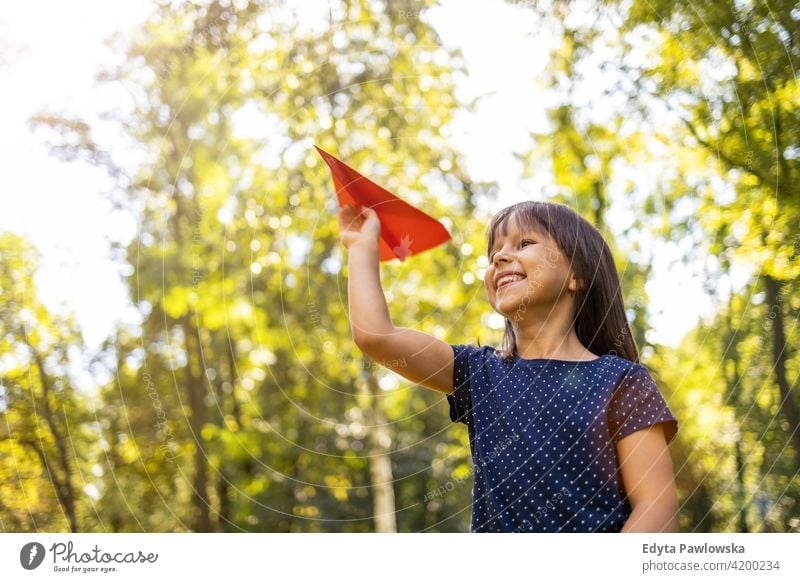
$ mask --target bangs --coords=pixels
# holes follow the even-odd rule
[[[510,229],[516,229],[521,232],[532,232],[542,235],[551,235],[551,227],[546,207],[542,209],[541,204],[533,202],[523,202],[506,208],[497,214],[490,225],[487,241],[487,257],[491,255],[491,250],[498,236],[507,236]]]

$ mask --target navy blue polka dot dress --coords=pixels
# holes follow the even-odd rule
[[[632,511],[624,492],[615,449],[616,443],[628,434],[661,422],[669,443],[674,439],[678,425],[647,369],[627,359],[608,354],[594,360],[579,362],[549,359],[523,359],[516,356],[505,363],[495,348],[453,345],[455,359],[454,393],[447,395],[451,420],[465,423],[468,428],[474,473],[471,532],[619,532]]]

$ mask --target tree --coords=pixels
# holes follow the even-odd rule
[[[647,346],[647,365],[660,373],[684,427],[677,446],[681,462],[677,477],[684,500],[684,529],[785,531],[796,510],[798,491],[789,485],[800,454],[800,402],[793,390],[798,378],[795,320],[798,312],[793,298],[798,278],[798,140],[797,82],[798,32],[796,7],[788,2],[689,4],[671,1],[598,4],[588,12],[584,4],[562,0],[549,13],[536,3],[516,2],[536,10],[562,35],[554,54],[550,85],[560,88],[561,101],[552,114],[554,134],[537,138],[553,144],[551,157],[555,182],[576,189],[576,203],[588,213],[606,208],[606,202],[591,195],[597,169],[612,181],[602,183],[610,191],[616,166],[607,160],[633,158],[633,167],[654,168],[643,185],[624,187],[637,215],[626,239],[656,236],[652,249],[665,243],[683,249],[683,262],[705,265],[705,289],[715,301],[716,315],[693,331],[674,354],[660,346]],[[732,281],[744,268],[753,275],[741,291]],[[639,289],[643,288],[650,260],[643,260]],[[715,404],[702,410],[702,422],[698,422],[700,396],[704,402]],[[612,111],[598,121],[595,111]],[[641,247],[635,241],[630,251],[639,255]],[[647,324],[641,319],[636,339]],[[638,127],[634,134],[623,130],[632,125]],[[700,392],[682,386],[705,386]],[[540,146],[535,155],[550,153]]]
[[[94,487],[89,477],[96,439],[91,429],[91,396],[78,392],[70,376],[70,366],[75,364],[75,355],[83,349],[82,339],[71,318],[54,315],[39,301],[34,285],[38,256],[34,248],[23,237],[7,232],[0,232],[0,290],[4,299],[0,306],[0,326],[4,331],[0,341],[0,465],[0,528],[12,531],[38,531],[44,529],[68,529],[71,533],[86,530],[91,511],[91,500],[85,493],[85,487]]]
[[[334,5],[323,29],[306,29],[283,7],[252,2],[244,8],[220,2],[161,6],[134,39],[117,39],[122,65],[102,76],[129,89],[133,99],[131,111],[114,111],[107,118],[143,160],[131,167],[109,153],[115,150],[94,140],[91,123],[44,114],[36,122],[57,131],[50,140],[58,154],[109,168],[118,181],[113,199],[138,216],[140,235],[125,248],[125,261],[135,269],[128,280],[131,297],[141,314],[141,325],[118,329],[99,361],[115,372],[116,380],[103,388],[102,432],[107,454],[101,503],[115,530],[174,531],[364,531],[396,527],[386,517],[393,497],[397,500],[396,529],[414,530],[422,523],[435,528],[469,500],[470,490],[463,486],[443,503],[427,504],[434,460],[447,471],[464,468],[469,450],[463,426],[452,427],[440,395],[402,383],[359,355],[352,344],[342,289],[346,275],[329,178],[312,146],[315,142],[449,224],[454,234],[453,244],[428,252],[423,260],[385,267],[385,285],[398,325],[413,325],[460,343],[476,336],[487,307],[476,298],[483,216],[472,214],[478,193],[445,138],[456,105],[452,79],[460,58],[440,48],[435,32],[408,7],[349,1]],[[429,438],[443,439],[444,449],[421,445]],[[463,511],[450,528],[465,526]]]

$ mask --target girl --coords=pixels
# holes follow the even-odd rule
[[[505,318],[505,334],[500,349],[449,344],[422,332],[393,325],[380,281],[378,254],[380,223],[373,209],[345,207],[340,211],[341,242],[348,248],[350,322],[355,343],[363,352],[408,380],[447,394],[451,419],[467,424],[474,470],[471,532],[675,532],[678,506],[668,445],[675,437],[678,425],[646,368],[638,363],[638,351],[626,320],[619,280],[610,249],[597,229],[564,204],[526,201],[506,208],[494,217],[488,229],[488,265],[484,281],[490,305]]]

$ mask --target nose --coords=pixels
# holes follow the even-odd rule
[[[501,262],[508,262],[510,259],[504,247],[500,248],[493,254],[492,262],[495,266]]]

